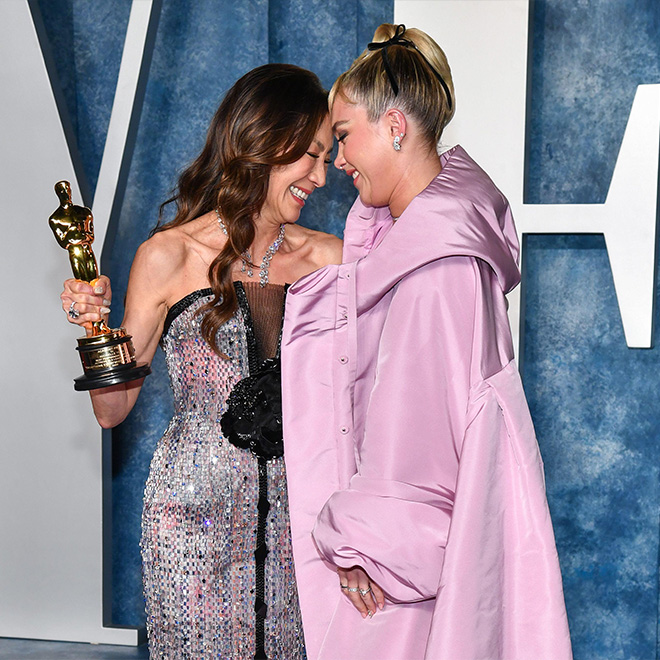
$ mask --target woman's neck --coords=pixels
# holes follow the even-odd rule
[[[390,198],[389,207],[391,215],[398,219],[413,199],[425,189],[438,175],[442,169],[439,157],[435,154],[431,154],[421,161],[411,156],[403,163],[400,177]]]
[[[261,259],[280,236],[282,225],[271,222],[259,222],[255,222],[255,235],[250,248],[252,259]]]

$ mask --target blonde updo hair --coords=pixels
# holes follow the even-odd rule
[[[384,42],[394,37],[399,27],[399,36],[413,43],[414,47],[401,44],[392,44],[387,47],[386,54],[392,74],[399,88],[396,96],[383,61],[382,48],[371,50],[367,49],[354,61],[349,70],[338,77],[330,92],[329,99],[331,108],[338,94],[347,102],[361,105],[366,108],[369,121],[375,122],[389,109],[395,107],[416,120],[430,148],[439,142],[444,129],[453,116],[455,108],[454,89],[451,71],[444,52],[431,37],[419,29],[382,23],[374,33],[374,42]],[[447,89],[443,87],[437,75],[442,77]]]

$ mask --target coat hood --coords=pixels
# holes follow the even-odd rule
[[[511,291],[521,281],[518,267],[519,243],[508,202],[487,175],[459,145],[441,155],[442,171],[420,194],[415,197],[395,223],[387,207],[376,208],[365,206],[358,197],[348,216],[344,239],[344,262],[359,260],[356,272],[362,287],[368,282],[374,286],[368,286],[358,302],[358,308],[369,308],[388,290],[409,273],[422,266],[438,259],[451,256],[472,256],[486,261],[493,270],[504,293]],[[370,259],[360,259],[368,253]]]

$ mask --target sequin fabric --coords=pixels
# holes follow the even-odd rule
[[[230,359],[219,358],[201,337],[199,308],[212,297],[210,289],[193,292],[170,309],[162,341],[175,399],[175,414],[155,451],[145,491],[141,542],[150,657],[171,660],[255,658],[256,621],[255,606],[256,582],[255,553],[257,542],[260,467],[256,456],[225,441],[220,430],[220,419],[233,384],[249,374],[247,329],[252,327],[249,311],[242,308],[219,329],[219,347]],[[265,542],[269,550],[265,560],[263,589],[267,613],[263,622],[264,653],[271,660],[305,659],[304,644],[292,557],[284,464],[282,458],[269,461],[267,471],[261,470],[262,490],[265,481],[270,507],[266,518]]]

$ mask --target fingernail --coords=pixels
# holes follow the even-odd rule
[[[111,304],[111,300],[105,299],[104,297],[103,301],[103,305],[109,307]]]
[[[102,286],[97,286],[94,288],[94,292],[98,294],[100,294],[104,293],[104,290]]]
[[[106,307],[101,307],[100,309],[100,313],[103,314],[107,314],[111,312],[110,308]]]

